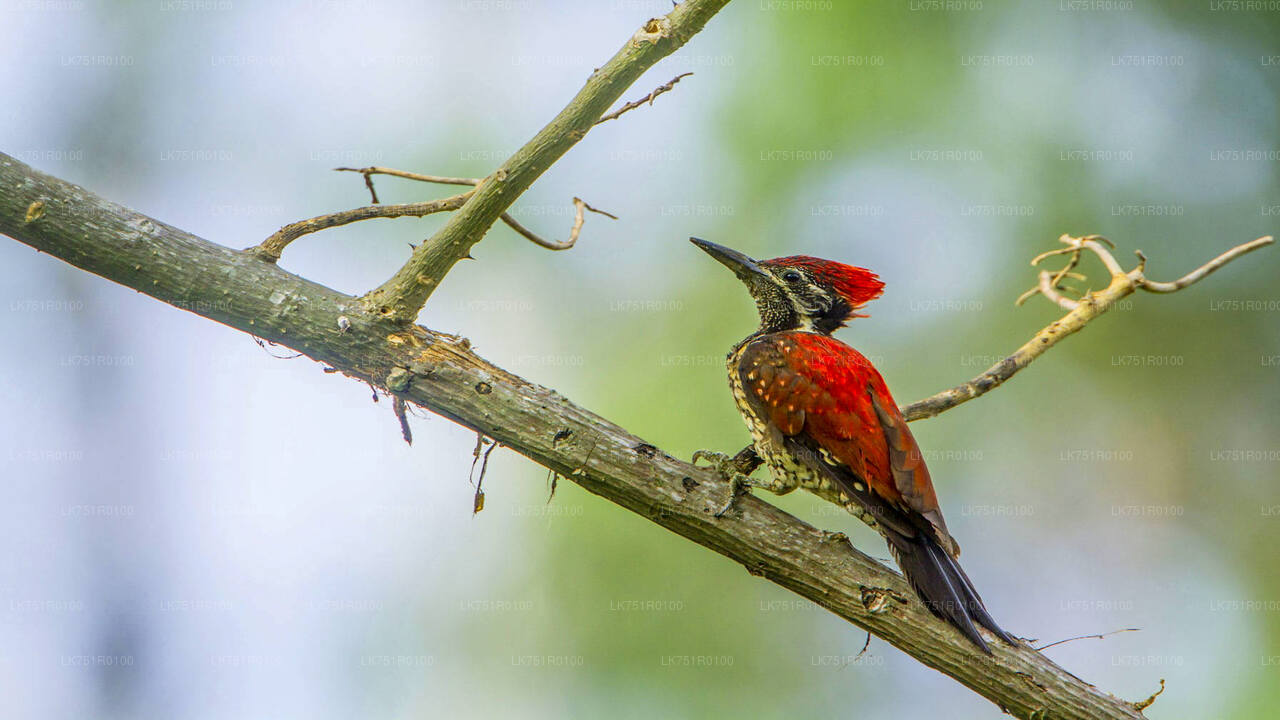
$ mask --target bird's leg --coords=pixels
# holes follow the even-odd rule
[[[731,510],[740,494],[755,486],[779,493],[775,480],[755,480],[748,476],[764,462],[751,446],[747,446],[735,455],[706,450],[698,450],[693,454],[692,461],[695,465],[701,460],[707,460],[707,464],[730,483],[729,496],[724,506],[715,513],[715,517],[721,517]]]

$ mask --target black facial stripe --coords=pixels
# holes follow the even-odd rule
[[[854,309],[842,298],[836,297],[831,306],[814,323],[816,329],[824,333],[830,333],[839,328],[844,326]]]

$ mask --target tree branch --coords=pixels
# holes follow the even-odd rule
[[[222,247],[108,201],[70,183],[45,175],[6,155],[0,154],[0,231],[43,252],[168,303],[289,348],[492,438],[588,490],[743,565],[750,573],[785,587],[894,645],[929,666],[947,674],[1020,719],[1095,720],[1142,718],[1135,707],[1076,678],[1030,647],[994,643],[989,657],[921,605],[902,577],[856,549],[838,534],[822,532],[754,496],[743,497],[733,517],[713,517],[727,490],[718,475],[675,458],[551,390],[530,383],[477,357],[466,341],[368,311],[359,298],[344,295],[241,252]]]
[[[362,174],[373,196],[373,201],[376,205],[378,201],[372,186],[372,175],[379,174],[430,183],[458,185],[477,185],[483,180],[479,178],[468,178],[428,175],[379,166],[371,166],[363,168],[339,167],[333,170],[341,172],[356,172]]]
[[[1040,294],[1070,312],[1040,331],[1020,348],[973,379],[901,408],[905,420],[912,421],[932,417],[996,388],[1056,344],[1108,310],[1114,303],[1139,289],[1161,293],[1173,292],[1189,286],[1236,258],[1274,242],[1269,235],[1235,247],[1174,282],[1150,281],[1144,276],[1146,257],[1138,250],[1139,265],[1131,271],[1125,272],[1104,245],[1110,242],[1099,236],[1074,237],[1064,234],[1059,239],[1066,247],[1042,253],[1031,261],[1033,266],[1054,255],[1070,255],[1067,265],[1056,273],[1040,271],[1037,285],[1016,300],[1019,305],[1034,294]],[[1094,253],[1111,275],[1109,285],[1103,290],[1087,293],[1078,301],[1060,295],[1060,281],[1066,277],[1085,278],[1072,272],[1085,249]]]
[[[542,238],[524,226],[508,213],[503,213],[501,219],[516,232],[527,239],[544,248],[555,251],[566,250],[575,245],[585,221],[584,211],[589,211],[616,220],[616,216],[608,212],[592,207],[580,198],[574,196],[573,201],[575,208],[575,218],[568,237],[565,241],[550,241]]]
[[[670,91],[684,78],[693,74],[692,72],[685,72],[675,77],[663,85],[657,88],[644,97],[627,103],[617,110],[605,115],[595,122],[596,125],[615,119],[632,110],[647,104],[651,105],[658,96]]]
[[[417,248],[406,264],[393,277],[365,297],[367,306],[382,317],[402,323],[412,322],[438,284],[457,261],[468,256],[471,249],[535,179],[584,136],[619,97],[646,70],[684,44],[729,0],[685,0],[664,17],[650,19],[608,62],[593,72],[577,96],[548,124],[479,185],[468,200],[437,233]]]
[[[584,211],[590,211],[617,220],[616,216],[608,212],[594,208],[578,197],[574,197],[575,217],[568,240],[558,242],[546,240],[519,222],[509,212],[503,212],[499,218],[512,229],[523,237],[546,249],[557,251],[569,249],[575,245],[584,223]],[[361,168],[339,167],[334,170],[357,172],[363,175],[374,202],[377,203],[377,195],[372,180],[372,174],[383,174],[422,182],[461,185],[479,185],[484,179],[435,176],[383,167],[375,167]]]
[[[438,212],[454,210],[462,206],[470,196],[472,191],[432,201],[401,204],[385,205],[377,204],[320,216],[286,225],[258,245],[246,249],[245,252],[261,260],[274,263],[279,260],[285,247],[297,238],[326,229],[364,220],[378,218],[419,217]]]

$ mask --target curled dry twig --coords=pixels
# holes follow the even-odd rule
[[[1075,237],[1064,234],[1058,239],[1066,246],[1040,254],[1032,260],[1033,267],[1051,256],[1069,255],[1067,264],[1056,272],[1041,270],[1036,285],[1017,299],[1019,305],[1037,293],[1069,312],[1043,329],[1027,343],[971,380],[901,408],[904,417],[909,421],[932,417],[955,406],[982,395],[1003,383],[1054,345],[1112,307],[1114,303],[1139,289],[1161,293],[1174,292],[1195,283],[1238,257],[1275,242],[1269,235],[1238,246],[1220,255],[1194,271],[1173,282],[1152,281],[1145,277],[1146,257],[1138,250],[1139,263],[1133,270],[1125,271],[1107,248],[1115,246],[1100,236]],[[1066,278],[1086,279],[1074,271],[1082,254],[1086,250],[1096,255],[1110,274],[1110,281],[1105,289],[1083,293],[1078,300],[1066,296],[1061,281]]]
[[[1153,704],[1158,696],[1164,692],[1166,685],[1165,678],[1159,679],[1160,685],[1159,689],[1146,699],[1132,703],[1133,708],[1140,714]]]
[[[503,213],[501,217],[504,222],[520,235],[544,248],[557,251],[571,248],[577,241],[585,220],[584,211],[588,211],[602,215],[614,220],[619,219],[614,214],[592,207],[580,198],[574,196],[575,218],[569,236],[565,241],[557,242],[544,239],[537,235],[517,221],[507,213]]]

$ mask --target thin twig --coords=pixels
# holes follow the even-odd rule
[[[1152,292],[1161,293],[1174,292],[1194,283],[1212,273],[1237,257],[1274,242],[1273,236],[1266,236],[1236,247],[1220,255],[1194,271],[1177,280],[1170,282],[1161,282],[1142,279],[1142,289]]]
[[[1048,299],[1066,310],[1074,310],[1078,306],[1078,302],[1059,294],[1058,289],[1058,284],[1048,271],[1041,271],[1039,275],[1039,284],[1032,292],[1037,291]]]
[[[601,117],[595,124],[598,125],[609,120],[615,119],[628,112],[643,105],[647,104],[651,105],[657,97],[673,89],[674,85],[678,83],[685,77],[692,75],[692,72],[685,72],[675,77],[671,80],[651,92],[646,96],[635,101],[628,102],[616,111],[612,112]]]
[[[419,217],[438,212],[456,210],[464,204],[474,191],[469,191],[446,198],[423,202],[388,205],[372,205],[315,217],[286,225],[258,245],[244,251],[272,264],[278,261],[284,249],[297,238],[326,229],[375,218]]]
[[[1040,294],[1069,312],[1041,330],[1027,343],[971,380],[900,409],[908,421],[931,417],[981,395],[999,386],[1054,345],[1109,309],[1118,301],[1139,289],[1161,293],[1177,291],[1194,283],[1231,261],[1249,252],[1273,243],[1273,238],[1268,236],[1237,246],[1176,281],[1167,283],[1147,280],[1144,273],[1146,258],[1138,251],[1139,265],[1126,273],[1109,250],[1115,246],[1102,236],[1073,237],[1065,234],[1058,239],[1066,246],[1040,254],[1031,261],[1033,265],[1056,255],[1071,255],[1065,268],[1052,275],[1047,271],[1039,272],[1037,285],[1021,295],[1016,302],[1020,304],[1033,295]],[[1077,266],[1081,253],[1087,250],[1096,255],[1110,273],[1110,282],[1103,290],[1085,293],[1078,301],[1061,296],[1059,283],[1064,277],[1085,278],[1071,270]]]
[[[1044,645],[1035,649],[1041,652],[1052,647],[1074,641],[1084,639],[1104,639],[1109,636],[1121,633],[1139,631],[1141,628],[1123,628],[1118,630],[1097,634],[1092,634],[1079,636],[1068,638]]]
[[[428,175],[379,166],[372,166],[363,168],[339,167],[333,169],[337,171],[358,172],[366,178],[366,182],[370,182],[370,176],[377,174],[398,177],[412,180],[439,184],[462,185],[476,186],[483,180],[479,178],[468,178]]]
[[[550,250],[565,250],[573,247],[577,240],[584,222],[584,209],[617,220],[616,215],[595,208],[576,197],[572,199],[576,209],[574,222],[568,240],[559,242],[551,241],[543,238],[519,222],[508,212],[503,212],[499,218],[521,236],[540,246]],[[378,166],[362,168],[338,167],[335,171],[346,171],[362,173],[369,188],[373,192],[371,176],[377,174],[392,176],[422,182],[459,185],[479,185],[484,179],[428,175]],[[373,202],[377,202],[375,193]]]
[[[618,217],[606,211],[594,208],[578,197],[574,197],[575,217],[568,239],[561,242],[550,241],[542,238],[524,226],[508,213],[503,213],[500,218],[516,232],[527,239],[544,248],[557,251],[571,248],[576,243],[584,223],[584,210],[602,215],[617,221]]]

